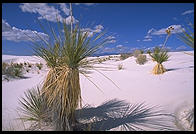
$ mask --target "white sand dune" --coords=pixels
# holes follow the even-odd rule
[[[173,113],[187,105],[194,106],[194,57],[186,54],[182,52],[169,52],[170,60],[162,64],[168,71],[162,75],[153,75],[151,72],[156,63],[149,60],[146,64],[142,65],[136,64],[134,56],[121,61],[110,60],[96,66],[102,66],[111,68],[109,70],[105,70],[99,71],[111,79],[115,84],[119,86],[118,88],[109,80],[97,71],[92,71],[92,73],[88,74],[93,82],[97,84],[101,88],[102,92],[98,89],[85,77],[81,75],[80,79],[83,103],[83,105],[88,104],[93,106],[97,106],[106,101],[116,98],[120,100],[124,100],[130,103],[143,102],[150,105],[158,105],[162,107],[165,111],[169,113]],[[2,81],[2,122],[3,128],[7,127],[9,122],[13,122],[13,119],[17,117],[16,109],[18,106],[18,98],[24,95],[24,91],[33,87],[43,81],[47,74],[47,68],[42,68],[44,69],[38,74],[34,73],[24,74],[29,78],[17,80],[6,82],[8,81]],[[9,62],[13,59],[13,62],[19,62],[40,63],[40,62],[44,63],[44,61],[34,56],[19,56],[3,55],[2,58],[4,62]],[[118,70],[118,65],[120,64],[124,65],[122,70]],[[188,53],[194,53],[192,50]],[[19,131],[21,127],[17,127]]]

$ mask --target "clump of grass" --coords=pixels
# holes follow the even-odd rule
[[[143,51],[137,49],[137,51],[136,49],[133,53],[133,55],[136,59],[138,55],[143,53]]]
[[[109,56],[109,59],[113,58],[113,56]]]
[[[9,64],[7,63],[3,63],[2,66],[2,74],[6,76],[8,78],[6,79],[11,78],[21,78],[23,75],[23,66],[17,63],[13,63]]]
[[[152,53],[151,50],[146,50],[148,51],[145,53],[150,54]]]
[[[120,60],[124,60],[132,56],[132,54],[130,53],[122,53],[124,54],[120,54]]]
[[[121,64],[118,65],[118,70],[122,70],[123,69],[123,65]]]
[[[101,63],[103,62],[103,59],[99,58],[98,57],[98,62]]]
[[[41,70],[43,66],[43,64],[41,62],[40,64],[36,63],[36,67],[37,66],[39,70]]]
[[[107,58],[98,58],[98,62],[101,63],[106,61],[110,59],[106,57]]]
[[[147,61],[146,55],[141,54],[137,56],[136,63],[142,65],[146,63]]]
[[[5,75],[7,71],[6,71],[9,66],[9,64],[5,62],[2,62],[2,75]]]

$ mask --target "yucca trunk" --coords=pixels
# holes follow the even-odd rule
[[[43,86],[42,93],[47,97],[47,101],[50,107],[51,106],[52,106],[55,113],[54,114],[54,118],[56,121],[56,129],[61,130],[66,130],[70,127],[66,127],[64,126],[69,126],[73,123],[75,123],[75,118],[74,113],[80,102],[80,106],[81,104],[81,94],[79,76],[79,70],[66,67],[58,67],[51,69],[48,74]]]
[[[157,64],[153,69],[152,73],[155,74],[164,74],[162,73],[166,72],[166,70],[163,66],[162,64],[158,63]]]

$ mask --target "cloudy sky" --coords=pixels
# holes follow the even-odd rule
[[[182,28],[194,20],[194,4],[190,3],[156,3],[117,3],[73,3],[72,6],[73,9],[74,23],[80,23],[82,32],[88,32],[89,38],[94,33],[99,33],[106,30],[107,34],[104,36],[110,40],[103,50],[99,53],[111,53],[120,52],[120,53],[133,51],[135,49],[145,49],[152,48],[155,46],[161,45],[164,41],[166,37],[165,31],[168,27],[173,26],[174,30],[167,43],[165,46],[173,50],[193,50],[177,38],[176,34],[182,32]],[[49,22],[51,26],[56,26],[57,16],[60,22],[64,21],[69,25],[71,19],[69,13],[69,3],[2,3],[2,54],[23,55],[32,55],[33,53],[31,43],[29,36],[33,38],[37,41],[39,41],[38,35],[44,38],[48,39],[48,34],[43,31],[38,22],[48,24],[44,22]],[[49,28],[45,24],[44,28]]]

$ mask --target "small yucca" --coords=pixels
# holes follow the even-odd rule
[[[169,57],[168,52],[164,50],[158,49],[157,47],[156,51],[153,52],[155,53],[149,54],[152,58],[154,62],[155,60],[157,63],[157,64],[153,69],[152,73],[155,74],[162,74],[167,71],[166,70],[163,66],[162,63],[168,61]]]
[[[41,125],[43,121],[46,122],[50,121],[51,119],[49,112],[49,110],[47,106],[46,99],[47,98],[43,98],[45,97],[41,95],[40,88],[38,85],[36,88],[32,88],[32,89],[26,91],[25,93],[25,97],[22,97],[19,101],[20,107],[18,108],[21,113],[22,114],[20,120],[21,118],[24,122],[29,121],[33,122],[32,126],[37,126],[39,130],[43,126]]]
[[[173,27],[169,27],[166,31],[167,35],[165,40],[161,48],[157,46],[156,48],[155,46],[153,53],[149,53],[150,57],[151,55],[152,60],[157,62],[157,64],[153,69],[152,73],[155,74],[162,74],[167,71],[166,70],[163,66],[162,63],[168,61],[169,57],[168,52],[164,47],[165,47],[166,43],[167,42],[170,35],[171,35],[171,31],[175,29]]]

